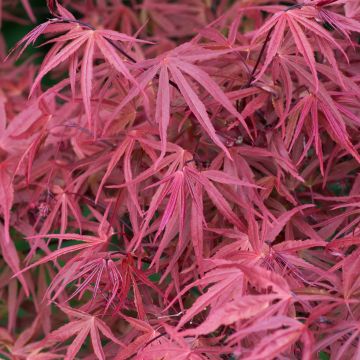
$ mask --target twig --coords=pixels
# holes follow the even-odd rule
[[[264,42],[261,49],[255,65],[252,71],[248,81],[244,88],[248,88],[251,85],[258,67],[259,67],[261,60],[265,51],[267,45],[270,39],[270,38],[275,26],[273,26],[268,32],[268,33]]]
[[[254,67],[247,82],[241,89],[245,89],[250,87],[255,77],[255,74],[259,66],[267,45],[270,40],[271,36],[272,33],[275,27],[275,25],[271,27],[271,28],[268,32],[263,44]],[[300,9],[304,6],[306,6],[306,4],[297,4],[290,6],[283,11],[285,12],[296,9]],[[242,108],[241,103],[242,102],[237,101],[236,104],[237,111],[238,111]]]

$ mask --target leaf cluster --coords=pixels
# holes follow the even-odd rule
[[[283,1],[133,0],[47,0],[48,20],[35,26],[9,51],[4,34],[0,39],[0,104],[0,356],[9,359],[183,359],[200,360],[231,359],[356,359],[360,357],[360,247],[360,130],[360,83],[359,68],[360,1],[325,0]],[[0,1],[0,20],[22,24],[37,21],[29,0]],[[40,43],[49,49],[39,64],[36,53],[25,59],[26,49]]]

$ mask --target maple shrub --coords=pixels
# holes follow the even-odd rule
[[[360,359],[360,55],[360,0],[267,0],[140,0],[33,0],[1,0],[0,87],[0,358],[13,360],[88,359],[191,360]],[[32,29],[11,49],[9,36],[22,27]]]

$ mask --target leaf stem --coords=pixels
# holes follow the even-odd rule
[[[250,87],[250,84],[251,86],[253,79],[254,81],[255,74],[259,66],[264,53],[267,45],[270,39],[270,38],[275,26],[273,26],[268,32],[268,33],[264,42],[261,49],[255,65],[252,71],[248,81],[245,87],[245,88]]]

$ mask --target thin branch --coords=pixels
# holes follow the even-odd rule
[[[123,250],[116,250],[111,252],[111,255],[118,254],[125,256],[132,255],[130,256],[137,260],[141,260],[143,262],[147,264],[151,264],[152,262],[152,260],[147,257],[140,257],[132,253],[127,252]]]
[[[246,84],[242,87],[240,88],[244,89],[249,88],[252,84],[253,81],[255,77],[255,74],[259,66],[265,51],[267,45],[270,40],[271,36],[272,33],[275,27],[275,24],[268,32],[260,51],[255,65],[252,71]],[[283,11],[285,12],[296,9],[300,9],[303,7],[309,5],[307,4],[297,4],[290,6]],[[238,112],[242,107],[242,102],[236,101],[236,106]]]
[[[268,32],[268,33],[264,42],[261,49],[255,65],[252,71],[248,81],[244,88],[246,88],[250,87],[254,79],[255,75],[256,72],[259,66],[264,53],[267,45],[270,39],[272,33],[275,27],[274,25]]]

